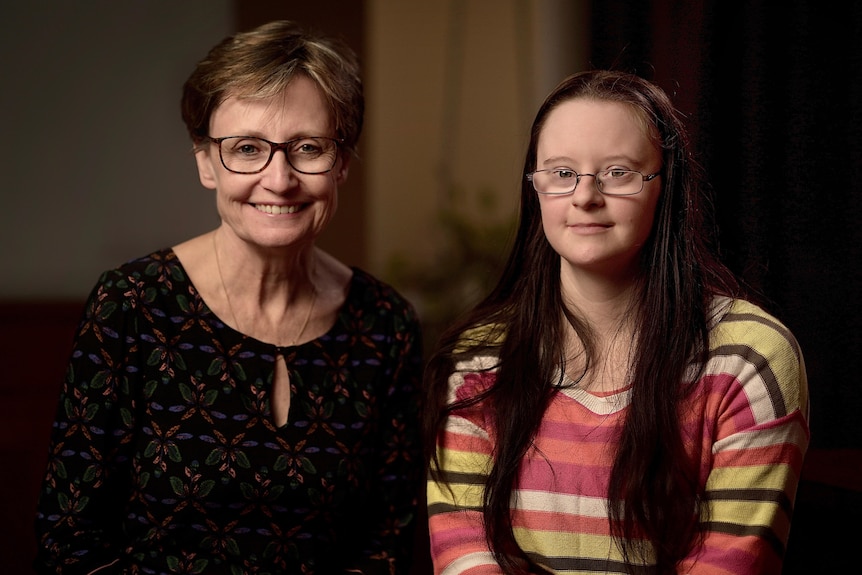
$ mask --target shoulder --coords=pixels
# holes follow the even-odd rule
[[[152,301],[162,294],[176,289],[178,285],[188,283],[185,271],[174,253],[171,249],[164,249],[124,262],[116,267],[102,272],[91,294],[91,298],[103,298],[110,297],[115,299]]]
[[[456,348],[456,353],[469,353],[476,350],[494,349],[498,349],[505,339],[505,326],[498,323],[486,323],[472,326],[465,330],[460,334]]]
[[[143,280],[152,279],[157,280],[164,275],[185,277],[182,267],[173,250],[168,247],[127,261],[111,269],[104,271],[100,277],[101,281],[123,277]]]
[[[354,304],[365,309],[374,309],[378,315],[396,315],[401,316],[412,321],[416,321],[416,311],[412,303],[390,284],[382,280],[358,267],[352,267],[353,276],[351,280],[349,300]]]
[[[448,404],[454,404],[484,395],[487,391],[493,387],[497,379],[497,370],[499,366],[499,357],[492,353],[487,354],[479,354],[457,361],[448,381]]]
[[[138,311],[149,308],[164,300],[164,294],[179,289],[179,285],[186,283],[182,269],[173,253],[169,248],[127,261],[115,267],[102,272],[90,293],[85,306],[83,322],[110,325],[116,328],[133,320]]]
[[[807,413],[807,379],[802,351],[795,337],[789,328],[777,318],[754,303],[739,299],[715,298],[710,331],[710,355],[713,366],[720,365],[722,370],[738,374],[747,374],[743,379],[749,385],[759,384],[770,396],[774,404],[783,404],[788,412],[798,408]]]
[[[725,298],[716,298],[713,304],[710,333],[710,349],[741,347],[748,348],[771,357],[787,355],[787,359],[794,361],[801,361],[802,353],[796,338],[783,322],[757,305],[746,300]]]

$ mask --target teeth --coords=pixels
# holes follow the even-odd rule
[[[270,214],[287,214],[294,213],[300,210],[300,205],[281,206],[273,205],[268,205],[256,204],[255,207],[259,211]]]

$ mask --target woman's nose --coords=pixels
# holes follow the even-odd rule
[[[263,174],[265,181],[265,186],[274,191],[286,191],[295,185],[298,181],[298,173],[288,161],[286,150],[277,150],[273,156],[268,166],[264,169]]]
[[[571,201],[573,205],[583,206],[599,204],[603,202],[603,196],[599,191],[595,174],[579,174],[578,181],[571,197]]]

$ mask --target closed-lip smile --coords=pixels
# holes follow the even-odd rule
[[[601,223],[595,222],[584,222],[580,223],[567,224],[567,228],[568,227],[580,230],[601,230],[611,228],[612,224]]]

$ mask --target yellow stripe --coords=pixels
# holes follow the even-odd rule
[[[429,506],[437,503],[461,506],[462,507],[481,507],[483,494],[483,486],[459,483],[444,484],[440,484],[430,479],[427,483],[427,498]]]
[[[750,526],[760,526],[772,529],[776,522],[775,517],[788,516],[778,503],[746,501],[723,500],[711,502],[710,521]]]
[[[730,467],[714,468],[710,474],[706,486],[707,492],[711,491],[729,489],[766,489],[783,490],[788,478],[796,475],[796,470],[788,464],[781,465],[777,463],[742,467]]]

